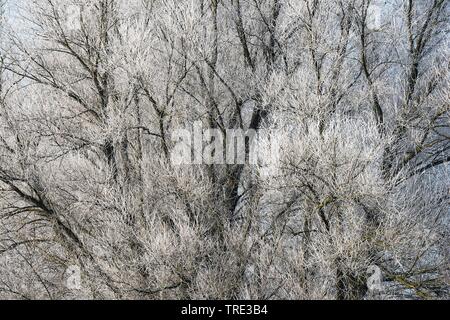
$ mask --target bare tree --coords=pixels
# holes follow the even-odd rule
[[[449,104],[449,4],[446,0],[382,2],[371,0],[211,0],[191,1],[169,0],[45,0],[29,3],[20,11],[24,22],[21,32],[2,24],[0,145],[0,297],[33,299],[86,298],[317,299],[424,298],[448,298]],[[202,124],[200,148],[189,152],[189,165],[178,165],[171,160],[178,143],[173,138],[181,128],[190,132],[194,124]],[[243,152],[231,161],[213,161],[228,151],[207,147],[219,143],[240,145],[227,139],[230,129],[246,134]],[[252,144],[249,133],[258,134],[260,146],[276,145],[280,154],[276,165],[268,166],[263,161],[274,156],[274,149],[262,148],[256,163],[250,162]],[[375,266],[384,276],[381,293],[370,287],[368,270]]]

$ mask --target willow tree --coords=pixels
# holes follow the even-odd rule
[[[0,296],[15,298],[162,298],[289,299],[307,298],[356,299],[379,297],[439,298],[448,296],[448,201],[449,99],[448,2],[443,0],[423,1],[231,0],[186,1],[174,0],[48,0],[29,3],[21,11],[24,21],[20,29],[6,26],[2,32],[2,86],[0,122]],[[227,141],[231,129],[244,135],[257,134],[261,148],[256,162],[249,161],[253,143],[231,140],[231,147],[244,146],[237,158],[245,161],[212,161],[221,151],[203,147]],[[184,131],[191,141],[198,122],[205,131],[203,145],[188,152],[183,166],[172,161],[178,142],[174,137]],[[373,291],[367,283],[374,268],[383,274],[382,292]],[[266,163],[278,151],[267,146],[275,143],[280,156],[276,165],[268,168]]]

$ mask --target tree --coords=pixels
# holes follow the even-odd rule
[[[0,296],[11,298],[89,298],[324,299],[400,298],[448,298],[448,221],[449,79],[450,53],[448,49],[449,6],[447,1],[392,1],[388,4],[367,0],[336,1],[318,0],[202,0],[197,2],[174,0],[49,0],[29,3],[22,13],[27,22],[21,32],[3,27],[0,132]],[[225,144],[225,150],[202,147],[187,151],[196,164],[178,165],[171,161],[178,142],[173,138],[180,132],[187,132],[183,138],[195,138],[195,122],[206,128],[204,144]],[[240,153],[246,161],[211,162],[204,160],[225,153],[237,141],[227,140],[230,129],[248,136]],[[257,134],[259,146],[276,145],[280,156],[275,166],[266,166],[276,149],[260,148],[256,164],[249,161],[253,146],[249,133]],[[367,287],[368,270],[378,267],[385,276],[381,295]],[[371,21],[371,17],[382,9],[384,20]]]

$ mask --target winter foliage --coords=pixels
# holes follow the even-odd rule
[[[449,299],[450,103],[450,1],[442,0],[32,0],[13,6],[2,0],[0,58],[0,298],[11,299]],[[201,161],[173,162],[173,156],[181,144],[189,140],[193,147],[181,155],[191,160],[200,155]],[[244,161],[214,161],[216,156],[226,153],[230,143]],[[250,162],[251,132],[258,135],[258,155]],[[230,129],[243,133],[243,140],[226,139]],[[201,123],[200,140],[194,139],[195,123]],[[225,149],[215,148],[224,141]]]

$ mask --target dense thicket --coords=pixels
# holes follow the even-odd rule
[[[445,0],[100,0],[31,0],[2,23],[0,109],[0,298],[93,298],[160,299],[168,298],[277,299],[448,298],[449,235],[450,85],[449,1]],[[269,167],[263,161],[273,155],[270,150],[259,154],[259,163],[175,165],[170,159],[176,143],[172,135],[182,128],[190,128],[199,121],[206,127],[225,133],[227,129],[255,130],[263,142],[276,141],[280,157]],[[383,277],[380,291],[367,289],[368,272],[379,269]],[[80,281],[70,282],[80,273]]]

